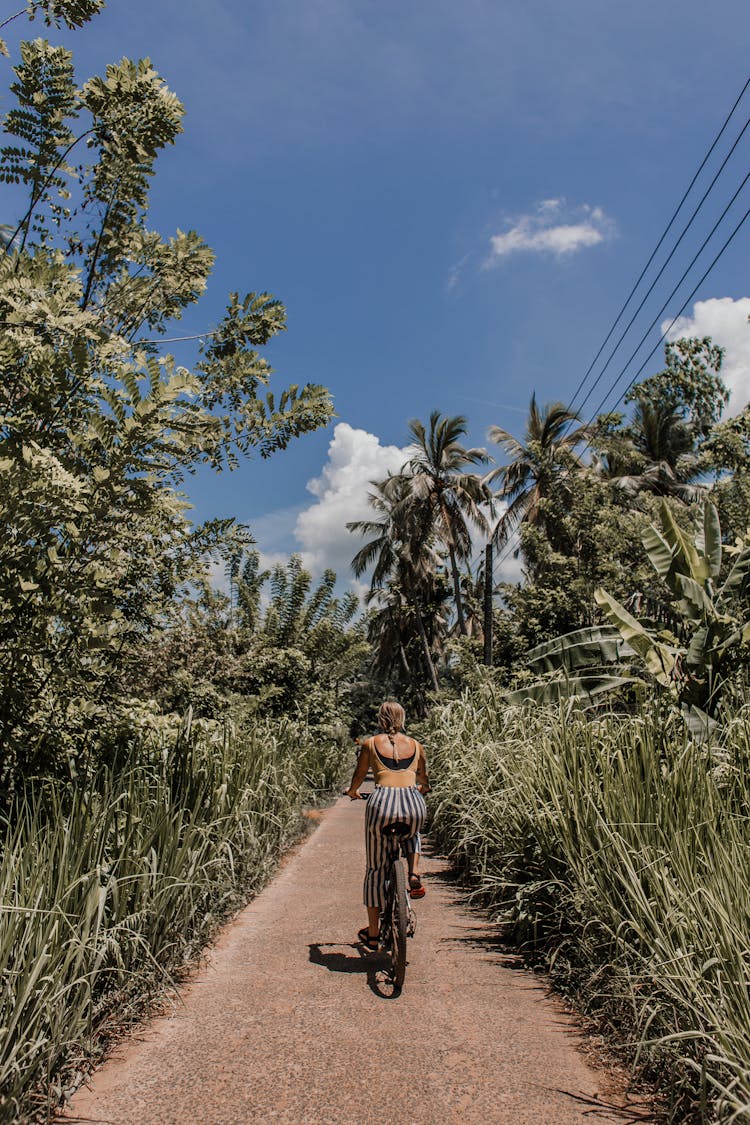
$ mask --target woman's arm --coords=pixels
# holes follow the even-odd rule
[[[370,760],[370,753],[368,743],[363,743],[360,747],[358,761],[349,787],[346,793],[353,801],[360,798],[359,788],[365,779],[369,768]]]
[[[427,769],[426,754],[422,745],[418,742],[418,762],[416,772],[416,783],[420,792],[424,795],[430,792],[430,787]]]

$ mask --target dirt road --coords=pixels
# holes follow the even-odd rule
[[[183,992],[171,1015],[159,1019],[117,1051],[72,1102],[70,1118],[111,1123],[225,1125],[247,1122],[272,1122],[287,1125],[577,1125],[625,1120],[610,1104],[618,1100],[606,1073],[592,1069],[578,1049],[576,1031],[536,977],[510,966],[492,944],[488,925],[467,909],[442,860],[425,859],[427,896],[416,904],[418,919],[404,990],[397,999],[381,995],[374,960],[357,946],[355,935],[365,916],[361,901],[364,802],[341,800],[322,817],[320,825],[261,895],[224,931],[205,969]]]

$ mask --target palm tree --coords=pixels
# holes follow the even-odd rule
[[[565,488],[567,473],[582,468],[582,461],[574,449],[589,437],[590,429],[586,424],[570,430],[569,425],[581,419],[560,401],[547,404],[540,410],[532,393],[524,442],[520,441],[500,426],[491,426],[487,434],[490,440],[501,446],[512,459],[488,473],[485,480],[488,485],[500,479],[501,485],[496,498],[508,501],[508,507],[494,529],[492,542],[501,546],[522,522],[544,527],[543,501],[558,488]]]
[[[706,488],[696,483],[701,474],[700,458],[695,448],[695,430],[679,410],[667,402],[653,401],[646,398],[637,398],[633,416],[628,432],[628,440],[615,457],[595,459],[595,466],[600,475],[605,476],[626,493],[632,495],[646,491],[662,496],[673,496],[687,503],[695,502],[705,495]]]
[[[449,555],[458,626],[461,635],[466,635],[458,562],[468,559],[472,549],[471,524],[486,535],[490,526],[480,505],[492,506],[492,495],[489,488],[478,474],[464,471],[467,466],[485,464],[489,459],[485,450],[480,448],[465,448],[460,440],[468,431],[464,416],[443,416],[437,410],[430,414],[429,431],[417,418],[408,423],[415,451],[403,468],[400,477],[406,490],[400,506],[419,533],[426,543],[433,534],[446,546]]]
[[[422,707],[423,699],[420,683],[424,684],[424,678],[415,675],[422,663],[432,692],[439,689],[433,653],[442,651],[447,630],[446,605],[448,590],[444,572],[436,572],[423,581],[416,598],[413,588],[407,591],[396,578],[384,588],[371,590],[366,597],[367,604],[372,607],[368,620],[367,637],[374,647],[372,668],[387,679],[395,679],[410,691],[415,691]]]
[[[374,491],[368,492],[368,503],[381,518],[348,522],[345,527],[351,532],[370,537],[369,541],[357,552],[351,564],[355,577],[359,578],[372,567],[371,586],[373,590],[382,587],[393,573],[399,563],[401,542],[405,535],[403,520],[399,520],[399,506],[405,495],[405,489],[399,477],[390,474],[384,481],[370,481]]]
[[[413,609],[413,617],[422,646],[424,661],[432,688],[437,691],[438,683],[430,642],[424,620],[425,608],[430,602],[430,591],[440,560],[429,537],[419,519],[421,513],[408,503],[408,481],[400,475],[391,475],[382,482],[372,482],[374,490],[369,493],[369,502],[381,519],[354,521],[346,524],[348,531],[372,537],[355,556],[351,565],[356,577],[360,577],[372,566],[370,601],[385,587],[396,596],[396,602],[407,601]],[[389,626],[379,631],[379,645],[393,653],[392,640],[399,632],[392,627],[394,619],[393,602],[388,613],[382,621]],[[399,641],[399,659],[403,658]]]

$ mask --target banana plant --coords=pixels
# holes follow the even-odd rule
[[[618,689],[644,683],[631,673],[630,665],[635,652],[616,629],[609,626],[594,626],[579,629],[543,642],[527,652],[524,657],[528,671],[540,678],[505,694],[508,704],[521,704],[544,705],[575,697],[583,706],[594,706],[600,702],[600,697]]]
[[[733,547],[723,547],[718,513],[711,501],[705,501],[692,538],[678,526],[667,502],[660,504],[661,530],[652,525],[643,531],[642,540],[652,566],[674,596],[676,607],[683,622],[686,641],[679,641],[670,633],[657,633],[647,628],[601,587],[595,591],[595,600],[609,622],[617,628],[625,642],[641,657],[652,676],[688,710],[710,716],[715,715],[727,683],[738,666],[741,647],[750,640],[750,620],[742,618],[740,597],[750,576],[750,537],[739,539]],[[734,557],[724,581],[720,582],[724,554]]]

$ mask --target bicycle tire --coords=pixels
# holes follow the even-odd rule
[[[396,859],[393,864],[390,890],[392,906],[391,913],[392,935],[392,948],[391,952],[393,980],[395,988],[401,989],[404,983],[407,960],[406,954],[407,948],[408,910],[406,880],[403,864],[400,859]]]

